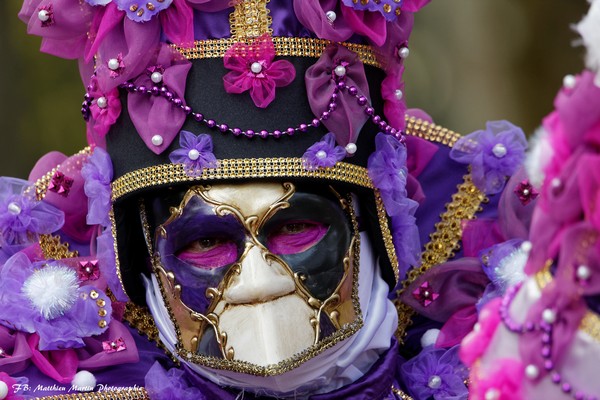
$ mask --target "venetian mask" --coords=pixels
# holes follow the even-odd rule
[[[147,227],[154,226],[154,232],[146,232],[148,238],[152,238],[153,269],[162,297],[177,335],[177,351],[180,357],[195,364],[264,376],[275,375],[288,371],[356,332],[363,325],[357,290],[359,234],[351,197],[343,197],[329,187],[323,187],[317,192],[296,188],[292,183],[245,183],[190,187],[174,206],[163,199],[149,200],[142,210]]]

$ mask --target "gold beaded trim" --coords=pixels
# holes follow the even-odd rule
[[[592,311],[587,311],[581,321],[579,327],[580,330],[586,333],[597,342],[600,342],[600,316]],[[550,267],[552,264],[552,260],[548,260],[550,261],[539,271],[535,274],[534,278],[540,290],[541,290],[553,281],[554,278],[550,271]]]
[[[407,394],[399,389],[398,389],[393,386],[392,386],[391,390],[395,395],[400,397],[401,400],[412,400],[414,399]]]
[[[270,0],[246,0],[235,5],[234,10],[229,17],[231,36],[236,42],[249,38],[255,38],[264,34],[272,34],[272,29],[270,28],[273,17],[269,16],[270,10],[266,7]]]
[[[384,246],[394,272],[395,280],[396,284],[399,280],[399,268],[397,256],[393,242],[393,239],[389,227],[388,223],[388,219],[381,196],[379,190],[375,190],[375,196],[378,219],[384,243]]]
[[[34,185],[35,189],[36,199],[41,201],[45,197],[47,190],[49,184],[53,176],[58,170],[61,167],[58,165],[36,181]],[[89,145],[74,155],[74,156],[83,155],[89,155],[91,151]]]
[[[405,118],[406,122],[406,126],[405,130],[406,134],[423,138],[429,141],[440,143],[452,147],[461,136],[460,134],[446,128],[412,116],[406,115]]]
[[[319,58],[327,46],[335,42],[323,39],[299,37],[285,37],[277,36],[272,38],[277,56],[287,56]],[[216,39],[195,41],[194,46],[188,48],[172,46],[178,51],[187,59],[223,58],[227,50],[238,41],[232,38],[226,38],[222,39]],[[378,54],[375,49],[368,45],[345,42],[339,44],[356,53],[363,64],[373,66],[379,68],[383,67],[377,56]]]
[[[78,256],[78,252],[69,250],[69,243],[62,243],[61,239],[58,235],[42,234],[39,238],[39,244],[45,259],[57,259],[73,258]]]
[[[42,400],[151,400],[145,388],[141,388],[133,387],[135,388],[130,388],[114,390],[109,390],[96,392],[86,393],[63,394],[44,397],[36,397],[36,399]]]
[[[184,166],[180,164],[166,164],[148,167],[127,173],[114,181],[112,185],[112,198],[113,202],[126,195],[141,189],[177,183],[212,180],[260,178],[315,178],[332,180],[373,189],[373,185],[368,175],[366,168],[343,162],[338,162],[334,167],[309,170],[305,169],[302,158],[261,158],[257,159],[227,159],[219,161],[219,167],[204,169],[201,175],[195,176],[190,176],[185,173]]]
[[[436,231],[430,234],[430,240],[421,256],[421,264],[419,268],[415,268],[409,271],[407,278],[402,282],[402,286],[397,292],[398,298],[406,288],[420,276],[433,267],[443,263],[454,256],[456,251],[460,249],[460,242],[462,234],[462,221],[475,219],[475,213],[482,211],[481,204],[489,201],[485,195],[473,184],[470,174],[466,174],[463,183],[458,185],[458,190],[452,197],[452,201],[446,205],[446,210],[441,216],[441,221],[435,225]],[[415,311],[397,299],[395,303],[399,318],[398,330],[395,334],[401,343],[405,335],[407,327],[411,324],[411,318]]]

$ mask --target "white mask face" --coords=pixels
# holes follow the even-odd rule
[[[295,368],[334,344],[354,334],[363,324],[357,292],[359,235],[351,204],[329,189],[325,195],[296,190],[291,183],[249,183],[193,187],[187,191],[179,205],[171,208],[170,215],[165,222],[157,221],[154,263],[154,270],[178,337],[177,351],[182,358],[195,364],[264,376],[278,375]]]

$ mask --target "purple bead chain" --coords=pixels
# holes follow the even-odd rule
[[[186,115],[190,116],[196,121],[203,124],[212,129],[217,129],[223,133],[230,133],[236,136],[242,135],[250,138],[258,136],[264,139],[270,136],[278,138],[284,135],[292,136],[299,132],[305,132],[310,128],[319,127],[323,121],[328,119],[337,108],[340,94],[344,91],[355,97],[358,105],[364,107],[364,112],[369,116],[371,121],[384,133],[392,135],[404,144],[404,136],[403,132],[392,127],[380,116],[375,114],[374,108],[368,103],[368,99],[359,93],[358,89],[353,86],[347,86],[343,80],[336,80],[336,85],[330,98],[327,110],[322,112],[320,116],[315,118],[308,122],[282,130],[275,130],[271,131],[263,130],[257,132],[251,129],[244,130],[240,128],[227,125],[205,117],[202,113],[196,112],[186,105],[182,99],[177,97],[164,85],[160,86],[156,85],[149,88],[143,85],[137,86],[129,81],[124,83],[119,86],[130,93],[137,93],[152,96],[161,96],[168,100],[173,106],[181,109]],[[84,119],[89,120],[91,114],[90,109],[93,99],[90,94],[92,88],[88,86],[88,90],[84,97],[81,111]]]
[[[575,391],[570,383],[566,382],[559,372],[555,370],[555,366],[552,360],[553,336],[553,322],[543,320],[538,323],[528,322],[521,324],[511,318],[509,309],[520,288],[521,284],[508,288],[502,300],[499,311],[502,320],[507,329],[512,332],[518,334],[535,331],[542,331],[541,339],[542,343],[541,355],[544,360],[543,367],[548,373],[552,382],[559,387],[562,392],[571,396],[576,400],[599,400],[596,396],[584,394],[582,391]],[[554,320],[557,316],[553,313]]]

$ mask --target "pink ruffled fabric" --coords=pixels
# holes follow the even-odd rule
[[[516,360],[510,359],[501,359],[496,361],[495,367],[493,371],[486,371],[485,376],[480,375],[481,371],[479,368],[472,372],[477,378],[472,380],[469,390],[469,400],[485,400],[492,398],[499,400],[523,400],[522,383],[524,379],[524,368],[522,363]],[[495,392],[496,397],[491,397],[490,392]]]
[[[462,341],[459,352],[460,360],[468,366],[472,366],[486,351],[500,323],[499,311],[501,302],[501,298],[496,298],[489,302],[480,313],[478,327],[469,333]]]
[[[458,345],[472,330],[477,321],[478,317],[477,308],[473,305],[469,305],[455,312],[444,324],[440,331],[440,333],[436,342],[436,347],[447,348]]]
[[[139,355],[135,341],[130,332],[123,324],[113,319],[110,324],[108,329],[104,334],[84,339],[85,347],[76,350],[79,361],[78,366],[79,369],[92,370],[129,363],[135,363],[139,361]],[[113,341],[120,338],[125,342],[126,349],[122,351],[112,352],[107,352],[103,350],[102,341]]]
[[[383,15],[378,12],[362,11],[341,5],[341,10],[345,21],[354,32],[367,37],[377,46],[382,46],[385,42],[387,34],[387,27],[388,23]]]
[[[91,146],[99,145],[104,148],[105,141],[104,139],[110,128],[116,121],[120,115],[122,108],[118,89],[114,88],[105,93],[100,90],[97,80],[94,76],[89,84],[92,89],[89,93],[94,99],[90,108],[91,117],[86,126],[88,144]],[[98,98],[104,97],[107,101],[107,106],[103,108],[98,107]]]
[[[65,384],[70,384],[77,370],[78,361],[76,351],[72,349],[45,351],[40,352],[38,349],[40,337],[34,333],[29,336],[27,340],[31,353],[31,361],[41,372],[60,383]]]
[[[354,86],[358,89],[358,93],[364,96],[370,101],[369,88],[363,65],[357,54],[342,46],[336,45],[329,45],[324,51],[318,61],[306,70],[305,79],[308,99],[312,111],[315,115],[319,115],[328,109],[329,101],[337,83],[332,77],[332,72],[340,63],[345,63],[346,73],[343,79],[348,86]],[[355,143],[359,133],[368,118],[363,107],[359,106],[353,96],[339,95],[337,103],[337,108],[323,123],[335,136],[338,144],[345,146],[349,143]]]
[[[160,154],[168,148],[179,132],[185,121],[186,115],[181,109],[174,107],[164,96],[148,96],[135,93],[129,93],[127,102],[129,115],[138,133],[148,148],[156,154]],[[162,83],[178,98],[184,99],[187,76],[192,64],[168,45],[163,44],[158,52],[149,63],[149,67],[159,67],[162,71]],[[146,71],[134,81],[135,85],[150,87],[154,86],[151,80],[151,71]],[[163,139],[163,143],[158,146],[152,144],[152,137],[159,131]]]
[[[17,331],[11,331],[7,328],[3,326],[0,326],[0,347],[5,351],[8,356],[0,357],[0,370],[12,375],[16,374],[26,369],[29,364],[32,353],[29,346],[27,339],[28,334]]]
[[[382,81],[381,88],[381,92],[384,102],[384,114],[389,124],[393,127],[399,130],[403,130],[406,124],[405,115],[407,107],[403,97],[399,100],[396,95],[396,90],[400,90],[404,93],[404,83],[402,80],[402,75],[404,71],[404,67],[402,65],[397,72],[388,72],[386,78]]]
[[[342,42],[350,38],[354,32],[342,14],[341,7],[345,7],[339,4],[339,0],[294,0],[293,5],[295,14],[302,25],[316,34],[319,38]],[[328,20],[326,16],[327,11],[334,11],[337,16],[333,24]]]
[[[274,45],[270,36],[266,34],[256,39],[250,46],[243,43],[237,43],[227,50],[224,59],[224,66],[231,71],[223,77],[226,93],[240,94],[248,90],[255,105],[260,108],[266,108],[275,98],[275,88],[289,85],[295,78],[296,73],[292,64],[286,60],[273,61],[276,55]],[[261,70],[258,74],[251,71],[251,66],[258,62],[261,66]]]

